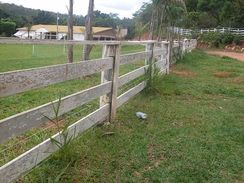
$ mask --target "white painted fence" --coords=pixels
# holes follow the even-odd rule
[[[225,28],[227,27],[219,28],[214,28],[204,29],[200,29],[194,30],[194,31],[190,29],[186,29],[175,27],[174,30],[175,33],[180,33],[178,34],[187,36],[192,35],[193,32],[196,32],[201,34],[209,32],[213,32],[226,33],[230,33],[236,35],[244,36],[244,28]]]
[[[11,39],[1,38],[0,44],[89,44],[100,44],[104,45],[103,58],[99,59],[69,64],[63,64],[52,66],[15,71],[0,73],[0,97],[5,97],[33,89],[41,88],[46,86],[89,75],[99,72],[102,72],[102,80],[101,84],[65,97],[61,99],[60,111],[59,115],[64,114],[100,96],[100,108],[68,127],[68,137],[74,138],[92,126],[106,119],[113,121],[116,114],[116,109],[140,92],[146,87],[146,81],[144,81],[119,96],[117,90],[120,87],[145,74],[149,64],[156,58],[155,65],[159,68],[162,73],[168,73],[170,64],[169,55],[170,47],[168,42],[157,42],[153,41],[141,42],[97,42],[55,41],[44,41]],[[30,130],[35,127],[39,127],[47,122],[45,117],[54,118],[54,112],[51,105],[57,105],[58,100],[51,102],[9,117],[4,119],[0,120],[0,143],[4,143],[11,138],[22,134]],[[33,168],[59,149],[49,138],[33,148],[4,165],[0,169],[0,183],[8,183],[13,181]],[[145,66],[139,68],[133,71],[119,77],[119,65],[126,64],[145,59]],[[140,44],[146,45],[146,50],[143,52],[131,53],[133,54],[120,55],[121,44],[133,45]],[[196,40],[185,40],[179,43],[175,42],[173,46],[175,48],[180,47],[181,54],[188,52],[196,47]],[[51,137],[62,143],[64,139],[60,132]]]

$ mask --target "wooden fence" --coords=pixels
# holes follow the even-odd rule
[[[231,28],[227,27],[219,28],[209,28],[193,30],[189,29],[186,29],[175,27],[174,30],[175,33],[180,33],[178,34],[187,36],[192,35],[193,32],[201,34],[211,32],[228,33],[241,36],[244,36],[244,28]]]
[[[162,73],[169,73],[170,62],[169,57],[169,53],[170,49],[169,42],[157,42],[153,41],[141,42],[96,42],[54,41],[26,40],[8,39],[4,38],[0,40],[0,44],[92,44],[103,44],[103,57],[99,59],[67,64],[63,64],[38,68],[29,69],[0,73],[0,97],[8,96],[34,89],[41,88],[50,85],[78,78],[82,76],[87,76],[96,73],[101,73],[101,84],[65,97],[61,98],[60,112],[59,115],[62,115],[96,98],[100,97],[100,108],[68,127],[67,131],[70,138],[74,138],[92,126],[106,119],[113,121],[116,115],[116,109],[122,105],[145,88],[147,82],[144,81],[119,96],[118,95],[118,88],[145,74],[149,64],[156,57],[155,65],[159,68]],[[22,134],[36,127],[39,127],[48,121],[45,115],[53,119],[55,115],[52,109],[53,105],[57,106],[59,99],[32,109],[9,117],[4,119],[0,120],[0,143],[4,143],[11,138]],[[6,183],[11,182],[15,180],[19,177],[33,168],[59,149],[49,138],[43,142],[7,163],[0,168],[0,183]],[[124,75],[119,76],[119,66],[125,64],[132,63],[136,61],[145,59],[145,65]],[[121,45],[127,45],[129,44],[141,44],[146,45],[146,51],[134,53],[131,54],[121,55]],[[186,52],[190,51],[196,47],[196,40],[185,40],[180,43],[175,42],[173,46],[174,48],[178,47],[182,54]],[[60,132],[51,137],[62,143],[64,140]]]

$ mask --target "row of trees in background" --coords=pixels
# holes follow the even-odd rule
[[[146,32],[151,32],[155,36],[160,38],[167,37],[167,32],[166,27],[172,26],[176,26],[193,29],[223,26],[230,27],[244,27],[244,0],[152,0],[152,1],[143,5],[140,10],[135,13],[133,18],[126,18],[120,19],[117,14],[108,14],[97,11],[93,12],[94,19],[92,25],[97,26],[112,27],[114,28],[119,27],[128,29],[128,34],[127,38],[130,39],[136,36],[139,38]],[[0,19],[4,19],[8,18],[8,22],[14,22],[17,27],[27,26],[35,24],[56,24],[57,14],[52,12],[37,10],[26,8],[12,4],[0,3]],[[85,17],[81,16],[73,15],[73,25],[85,25]],[[67,14],[59,14],[59,25],[67,25]],[[149,30],[154,27],[153,31]],[[10,35],[9,32],[5,35]]]
[[[19,6],[13,4],[3,3],[0,2],[0,19],[4,19],[8,18],[8,19],[16,24],[16,27],[20,27],[37,24],[48,24],[55,25],[56,23],[57,18],[57,14],[53,12],[44,11],[40,10],[36,10]],[[94,10],[94,15],[93,26],[111,27],[115,28],[119,26],[123,28],[128,28],[129,32],[128,37],[129,39],[134,37],[135,33],[135,27],[134,20],[129,18],[125,18],[121,19],[118,16],[118,14],[108,13],[110,14],[103,13],[97,10],[95,12]],[[85,17],[81,15],[73,15],[73,24],[78,26],[84,26],[85,24]],[[59,14],[59,24],[62,25],[67,25],[68,23],[68,14]]]
[[[8,18],[15,22],[17,27],[22,27],[29,23],[34,24],[56,24],[57,16],[57,14],[53,12],[38,10],[27,8],[13,4],[3,3],[0,2],[0,19],[3,18]],[[84,25],[85,20],[84,16],[82,16],[74,15],[74,25]],[[59,14],[59,24],[62,25],[67,25],[67,14]]]
[[[244,26],[244,1],[242,0],[186,0],[186,4],[188,12],[185,23],[185,26],[189,28],[211,28],[220,26],[225,27],[237,27],[243,28]]]
[[[149,3],[145,3],[141,8],[141,9],[134,14],[135,27],[135,31],[139,38],[140,38],[142,34],[150,30],[150,25],[151,20],[154,20],[153,24],[156,28],[154,30],[154,35],[161,37],[163,33],[165,37],[166,35],[165,28],[177,26],[178,27],[194,29],[209,28],[223,27],[227,27],[244,28],[244,0],[153,0]]]

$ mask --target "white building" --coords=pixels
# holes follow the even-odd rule
[[[24,39],[29,39],[27,38],[34,39],[59,39],[57,40],[67,39],[68,28],[67,26],[59,25],[60,26],[54,25],[34,25],[30,28],[29,32],[27,27],[20,28],[16,29],[19,30],[13,35],[15,36]],[[113,28],[107,27],[93,27],[93,36],[95,40],[114,40],[116,37],[116,32]],[[84,40],[85,28],[84,26],[74,26],[73,28],[74,32],[73,36],[74,40]],[[123,35],[121,35],[121,37],[125,37],[127,33],[127,29],[123,29]]]

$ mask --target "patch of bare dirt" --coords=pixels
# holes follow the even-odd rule
[[[235,77],[234,79],[233,77],[233,82],[238,84],[242,84],[243,83],[244,85],[244,77]]]
[[[244,183],[244,181],[237,180],[235,183]]]
[[[149,163],[151,164],[145,167],[144,168],[143,172],[149,171],[155,168],[156,168],[161,165],[166,158],[164,158],[166,157],[162,155],[158,157],[157,156],[156,157],[154,153],[155,149],[155,145],[153,144],[149,144],[147,152],[148,159],[149,159],[151,163]]]
[[[216,56],[224,57],[228,57],[239,60],[243,62],[244,62],[244,53],[240,53],[225,51],[206,51],[208,54]]]
[[[179,76],[188,77],[196,77],[197,75],[197,74],[191,71],[185,70],[175,70],[175,69],[171,71],[173,73]]]
[[[214,75],[215,77],[222,78],[228,78],[233,76],[233,74],[229,72],[226,72],[223,71],[219,72],[215,72]]]
[[[136,171],[133,173],[134,178],[135,177],[141,178],[142,177],[141,173],[140,173]]]
[[[58,129],[58,127],[61,128],[65,125],[65,121],[66,120],[62,119],[56,122],[55,123],[51,121],[47,122],[41,126],[42,128],[47,129]]]

